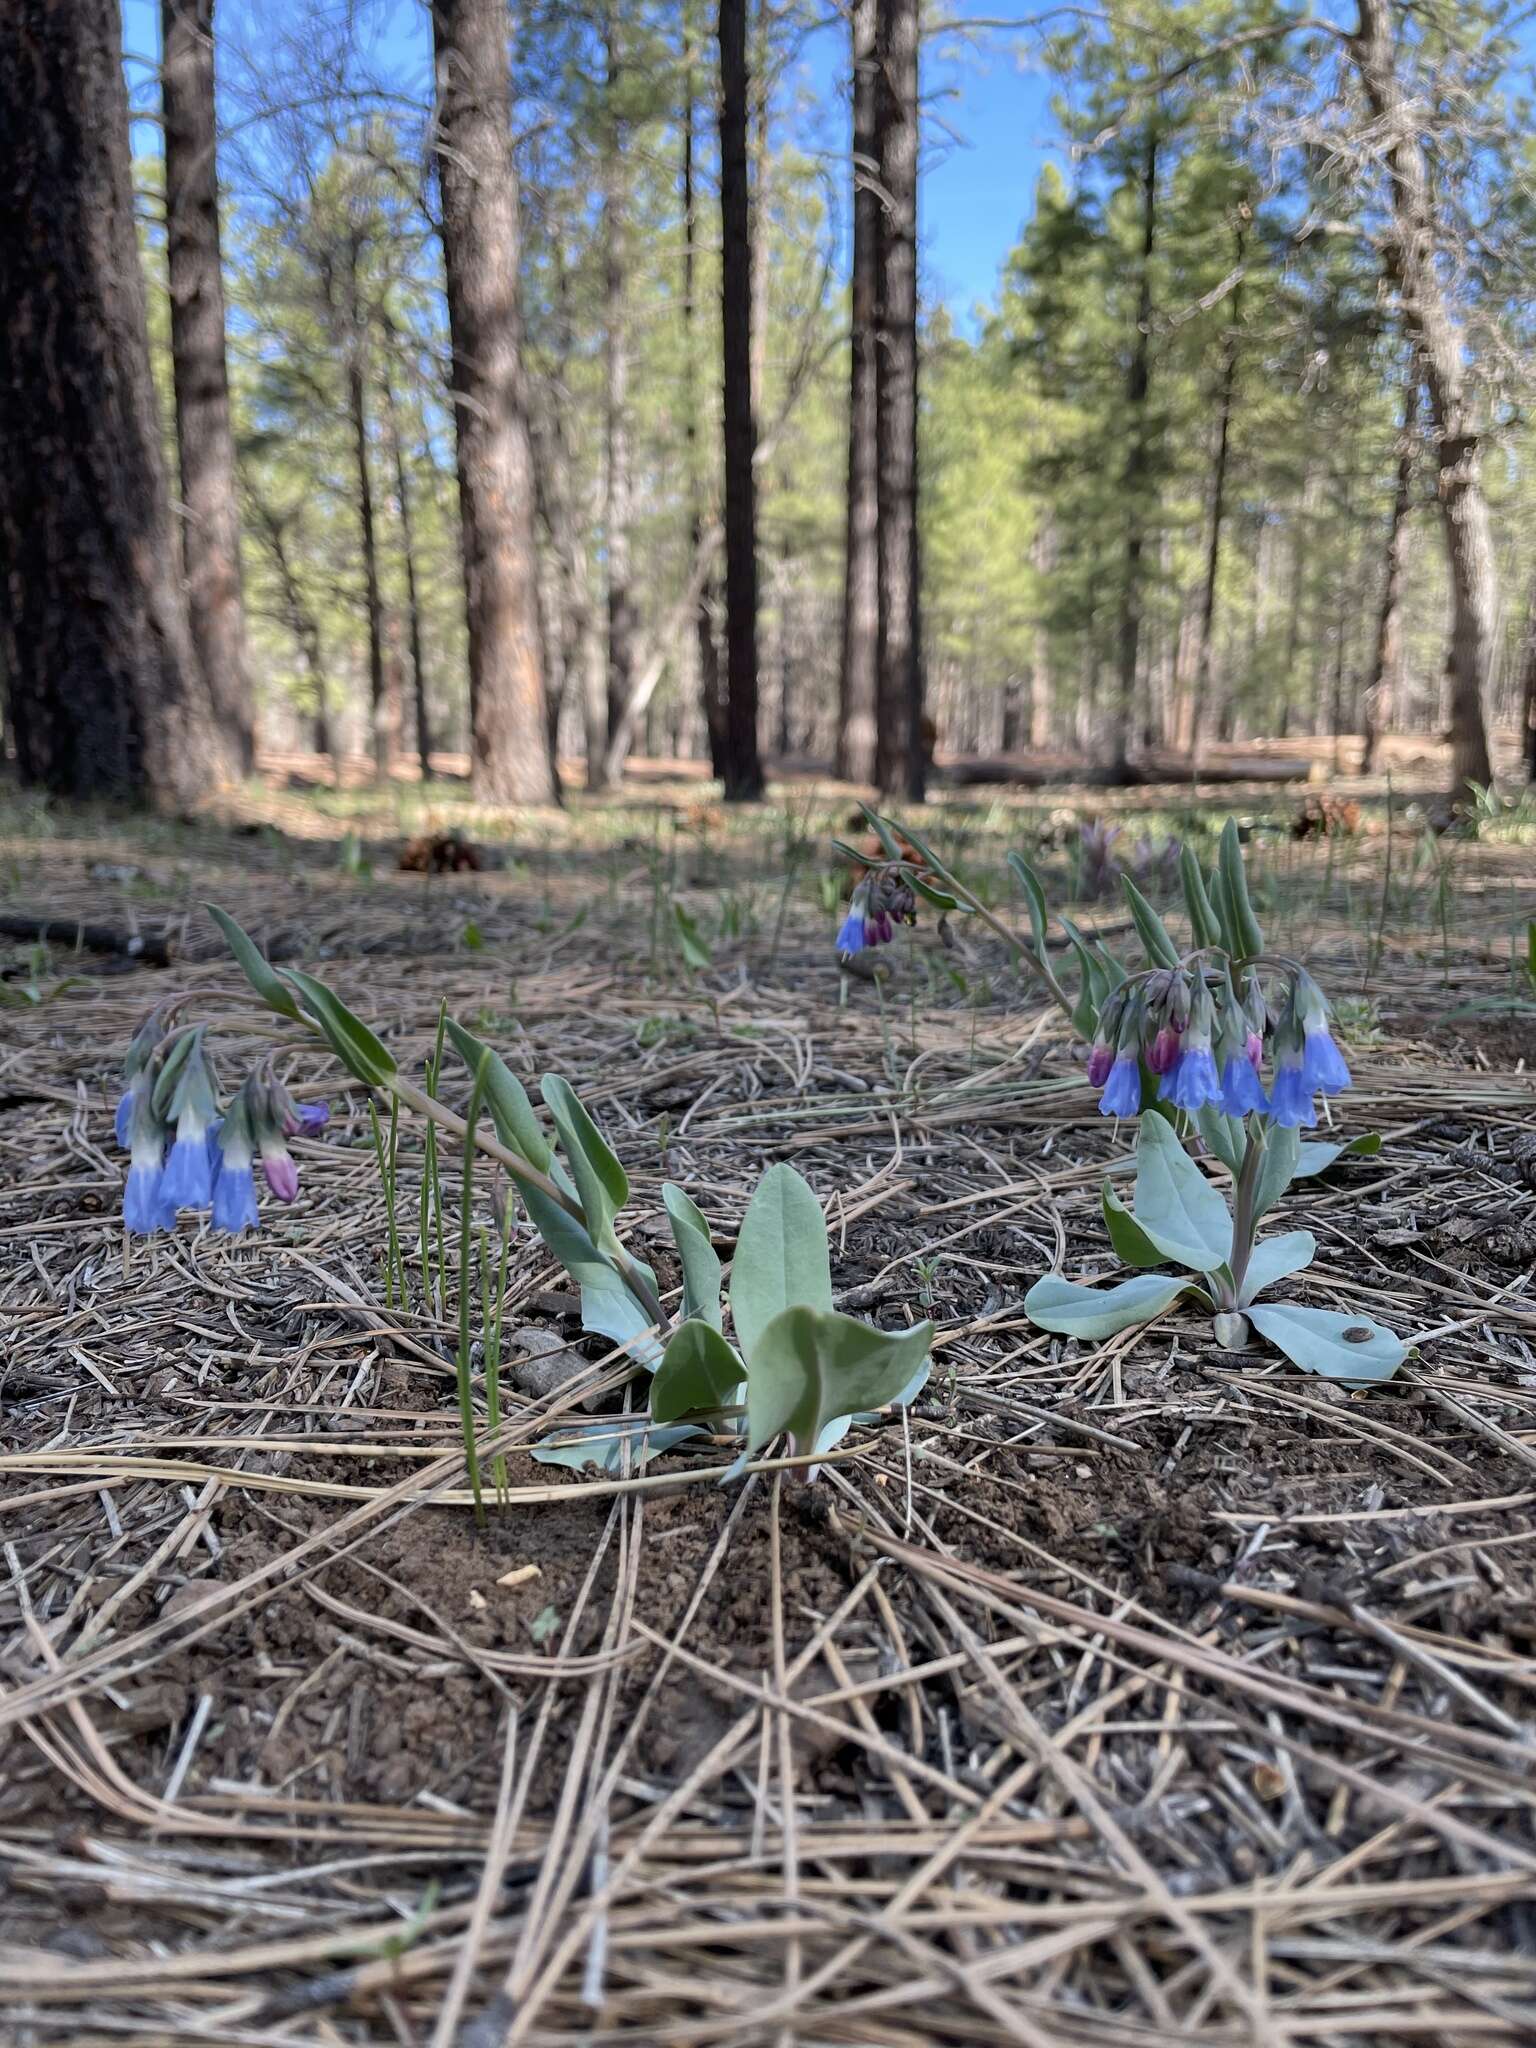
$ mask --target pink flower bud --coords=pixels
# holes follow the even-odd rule
[[[1156,1034],[1146,1056],[1148,1068],[1154,1073],[1162,1076],[1171,1070],[1177,1061],[1181,1050],[1179,1032],[1171,1025],[1164,1025]]]
[[[298,1191],[298,1173],[296,1164],[285,1147],[263,1145],[262,1151],[263,1170],[270,1190],[278,1199],[286,1203],[294,1201]]]
[[[1256,1073],[1260,1070],[1263,1056],[1263,1039],[1258,1033],[1250,1031],[1246,1039],[1246,1051],[1248,1060]]]
[[[1114,1049],[1106,1044],[1098,1043],[1091,1048],[1087,1065],[1087,1079],[1094,1088],[1102,1088],[1109,1078],[1114,1062]]]

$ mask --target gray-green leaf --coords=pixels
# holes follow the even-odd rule
[[[830,1311],[832,1300],[828,1240],[821,1207],[809,1185],[792,1167],[781,1163],[770,1167],[762,1177],[744,1216],[732,1265],[730,1301],[737,1342],[751,1365],[761,1333],[778,1314],[795,1304]]]
[[[445,1019],[447,1033],[472,1074],[483,1074],[484,1101],[502,1145],[517,1153],[539,1170],[548,1173],[553,1155],[525,1089],[496,1052],[450,1016]]]
[[[285,978],[298,990],[303,1007],[317,1024],[334,1052],[351,1074],[366,1085],[388,1088],[397,1073],[397,1063],[373,1031],[321,981],[297,969],[284,969]]]
[[[1287,1304],[1253,1306],[1246,1311],[1257,1331],[1300,1367],[1347,1384],[1364,1385],[1388,1379],[1407,1356],[1401,1339],[1369,1317]]]
[[[684,1317],[701,1319],[718,1332],[722,1326],[721,1283],[721,1261],[714,1250],[707,1221],[691,1198],[673,1183],[663,1183],[662,1194],[683,1271]]]
[[[1232,921],[1243,957],[1255,957],[1263,951],[1263,935],[1251,905],[1240,836],[1235,820],[1229,817],[1223,829],[1220,845],[1219,861]]]
[[[1121,884],[1132,918],[1149,960],[1153,966],[1175,967],[1179,964],[1180,954],[1161,918],[1129,876],[1122,873]]]
[[[633,1424],[617,1417],[608,1419],[605,1427],[551,1435],[531,1446],[530,1455],[538,1463],[576,1470],[594,1469],[603,1476],[617,1476],[624,1468],[626,1445],[630,1468],[639,1467],[686,1440],[708,1434],[697,1425],[684,1423],[658,1427],[642,1421]]]
[[[820,1446],[829,1425],[858,1411],[877,1409],[910,1392],[931,1344],[932,1326],[927,1321],[901,1333],[885,1333],[852,1317],[800,1304],[782,1310],[759,1333],[752,1351],[748,1383],[748,1456],[754,1454],[781,1432],[789,1432],[798,1453]]]
[[[684,1321],[670,1339],[650,1387],[650,1410],[657,1423],[668,1423],[694,1410],[717,1408],[735,1402],[746,1372],[741,1360],[719,1332],[699,1320]]]
[[[1292,1179],[1313,1177],[1324,1172],[1341,1158],[1352,1156],[1374,1156],[1380,1152],[1383,1143],[1378,1132],[1366,1132],[1347,1142],[1303,1141],[1299,1143],[1297,1160],[1292,1173]]]
[[[576,1184],[588,1230],[595,1243],[604,1244],[611,1234],[613,1219],[629,1199],[629,1185],[625,1171],[597,1125],[564,1078],[553,1074],[544,1076],[540,1090],[553,1117]]]
[[[1135,1218],[1142,1232],[1166,1257],[1199,1272],[1213,1272],[1231,1257],[1233,1228],[1224,1200],[1186,1153],[1169,1123],[1161,1117],[1142,1118],[1136,1147]]]
[[[1102,1203],[1104,1219],[1114,1250],[1125,1264],[1139,1268],[1152,1268],[1164,1264],[1167,1255],[1142,1230],[1131,1212],[1107,1182],[1102,1187]]]
[[[1186,1292],[1204,1298],[1194,1283],[1182,1276],[1139,1274],[1107,1289],[1090,1288],[1047,1274],[1030,1289],[1024,1300],[1025,1313],[1042,1329],[1085,1339],[1105,1339],[1128,1327],[1150,1321]]]
[[[1264,1151],[1255,1184],[1254,1215],[1256,1221],[1269,1211],[1284,1193],[1295,1176],[1301,1143],[1295,1128],[1270,1124],[1265,1127]]]
[[[545,1243],[580,1287],[582,1327],[621,1345],[646,1369],[653,1371],[663,1355],[647,1314],[625,1283],[613,1257],[597,1247],[586,1227],[539,1189],[518,1180],[519,1189],[531,1219]],[[654,1286],[654,1276],[643,1266],[637,1268]]]
[[[293,995],[240,925],[222,909],[210,903],[204,906],[221,930],[238,964],[255,991],[271,1009],[295,1021],[300,1021],[301,1013]]]
[[[1285,1233],[1260,1242],[1253,1247],[1241,1291],[1240,1306],[1250,1304],[1258,1294],[1285,1278],[1305,1269],[1315,1257],[1316,1241],[1311,1232],[1301,1230]]]

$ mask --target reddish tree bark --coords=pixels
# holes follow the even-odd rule
[[[518,267],[518,187],[512,148],[510,70],[506,0],[432,0],[439,176],[446,289],[452,345],[470,668],[473,787],[477,796],[496,802],[559,801],[546,724],[535,545],[533,456],[522,378]]]
[[[214,0],[162,0],[162,98],[171,346],[183,514],[182,542],[190,629],[204,675],[220,744],[231,772],[250,773],[255,761],[254,717],[247,671],[236,468],[229,393],[216,160]]]

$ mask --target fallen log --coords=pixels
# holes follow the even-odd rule
[[[1022,755],[981,757],[955,757],[937,763],[933,774],[938,782],[958,787],[993,784],[1033,788],[1069,787],[1112,788],[1188,785],[1268,784],[1306,782],[1310,763],[1299,758],[1261,757],[1250,759],[1214,758],[1203,763],[1197,771],[1187,758],[1157,756],[1130,764],[1122,771],[1086,762]]]
[[[77,950],[116,955],[150,966],[165,967],[171,965],[175,954],[171,941],[163,935],[133,933],[65,918],[8,914],[0,915],[0,936],[20,940],[44,942]]]

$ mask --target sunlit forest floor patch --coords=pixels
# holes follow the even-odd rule
[[[1294,1299],[1384,1317],[1413,1347],[1401,1375],[1366,1395],[1218,1345],[1210,1320],[1183,1309],[1098,1344],[1043,1335],[1020,1306],[1040,1273],[1108,1274],[1099,1185],[1129,1170],[1128,1134],[1099,1116],[1071,1035],[988,934],[918,923],[867,977],[840,973],[831,945],[850,882],[828,842],[859,835],[850,795],[806,781],[731,816],[702,787],[664,779],[557,814],[472,814],[452,788],[324,789],[294,769],[214,818],[149,826],[6,800],[0,823],[7,914],[101,927],[99,946],[5,939],[0,1097],[0,1939],[9,2039],[186,2042],[1250,2043],[1529,2038],[1536,2016],[1536,1702],[1536,981],[1536,812],[1490,805],[1474,836],[1437,835],[1403,779],[1359,789],[1360,815],[1296,837],[1312,789],[948,792],[930,832],[1001,916],[1019,914],[1005,853],[1025,849],[1086,928],[1119,924],[1118,863],[1173,913],[1165,849],[1238,817],[1271,938],[1325,975],[1356,1084],[1334,1113],[1384,1141],[1281,1203],[1320,1243]],[[888,1328],[935,1320],[934,1373],[914,1409],[856,1428],[813,1485],[773,1467],[721,1487],[722,1449],[691,1444],[624,1480],[537,1465],[526,1448],[591,1391],[616,1408],[636,1398],[623,1359],[580,1333],[567,1280],[526,1225],[513,1229],[507,1292],[521,1346],[579,1355],[579,1381],[507,1396],[508,1498],[478,1530],[466,1500],[452,1366],[456,1305],[386,1298],[387,1228],[366,1093],[331,1072],[332,1126],[298,1142],[300,1199],[237,1241],[196,1229],[127,1242],[111,1121],[123,1046],[169,986],[230,991],[223,1044],[264,1043],[203,903],[224,905],[276,959],[315,967],[420,1075],[444,999],[522,1075],[568,1075],[629,1170],[641,1255],[677,1286],[660,1184],[695,1190],[726,1258],[758,1172],[790,1159],[826,1204],[837,1301]],[[479,870],[400,873],[410,837],[471,833]],[[401,1130],[397,1208],[413,1252],[423,1150]],[[125,949],[135,935],[165,942],[173,969]]]

